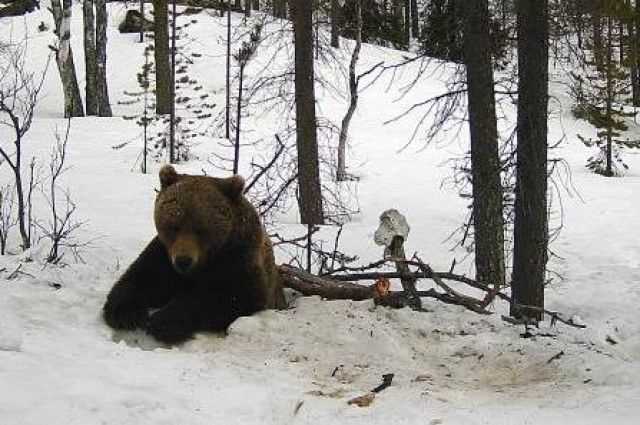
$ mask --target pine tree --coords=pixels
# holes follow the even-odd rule
[[[473,217],[475,245],[476,280],[499,287],[505,283],[503,200],[503,188],[501,182],[497,126],[495,106],[494,79],[490,48],[489,17],[488,0],[466,0],[464,4],[463,14],[464,18],[464,60],[466,68],[468,95],[469,124],[471,143],[472,180],[473,196]]]
[[[548,0],[519,0],[517,4],[518,24],[518,96],[517,137],[517,165],[516,174],[513,267],[511,316],[542,320],[541,310],[522,307],[525,306],[544,307],[544,285],[546,269],[548,240],[547,201],[547,173],[548,69],[548,39],[549,33]]]
[[[586,145],[597,149],[596,153],[587,160],[587,167],[596,173],[609,177],[622,174],[627,167],[622,158],[623,148],[640,148],[640,140],[634,140],[624,137],[624,133],[628,130],[627,119],[634,116],[635,112],[625,110],[624,104],[629,100],[631,83],[625,65],[616,58],[619,48],[616,44],[620,28],[615,22],[623,16],[624,10],[619,8],[625,3],[617,1],[605,1],[601,11],[602,31],[598,36],[598,40],[589,44],[591,58],[585,59],[583,73],[572,72],[573,97],[576,103],[574,110],[577,117],[585,120],[597,128],[596,138],[588,138],[578,134],[581,141]]]
[[[463,24],[462,15],[459,10],[457,4],[460,0],[433,0],[428,3],[424,12],[424,23],[420,37],[421,49],[426,55],[433,57],[456,62],[462,62],[463,56]]]
[[[173,102],[171,86],[173,82],[171,80],[172,72],[171,74],[169,47],[169,41],[167,0],[153,0],[154,22],[154,46],[156,79],[156,113],[161,114],[170,114]]]
[[[289,3],[294,32],[295,48],[295,88],[297,145],[299,196],[299,204],[302,223],[310,225],[324,224],[323,200],[321,190],[317,136],[317,128],[315,104],[313,42],[312,13],[312,4],[306,0],[294,0]]]

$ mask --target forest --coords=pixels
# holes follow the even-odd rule
[[[640,213],[640,0],[187,0],[0,0],[0,420],[3,424],[136,423],[228,424],[339,423],[479,424],[486,423],[636,423],[640,408]],[[256,266],[284,297],[245,308],[240,297],[261,299],[251,280]],[[186,335],[168,334],[170,326],[187,327]],[[174,285],[177,299],[161,298]],[[218,185],[192,189],[189,181]],[[143,286],[154,301],[141,301]]]

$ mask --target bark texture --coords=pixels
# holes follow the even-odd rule
[[[84,37],[85,69],[85,91],[86,113],[89,116],[93,116],[98,115],[98,107],[97,102],[98,98],[97,87],[97,62],[96,51],[95,28],[94,3],[93,0],[83,0]]]
[[[469,0],[464,2],[464,57],[467,73],[469,123],[470,128],[473,197],[473,215],[475,250],[476,280],[497,286],[503,286],[505,277],[504,264],[503,204],[496,118],[493,70],[490,43],[488,0]]]
[[[78,85],[72,50],[70,43],[70,24],[72,13],[72,4],[71,0],[63,0],[62,6],[59,0],[51,0],[51,11],[54,17],[58,42],[56,49],[56,62],[62,82],[64,99],[64,115],[66,118],[84,116],[84,109],[79,87]]]
[[[169,114],[171,111],[172,98],[171,97],[171,69],[170,65],[168,21],[167,0],[153,0],[154,14],[154,54],[156,77],[156,114]]]
[[[95,0],[96,10],[96,46],[97,68],[97,76],[98,112],[99,116],[106,117],[112,116],[112,112],[109,99],[107,79],[107,57],[106,53],[107,43],[107,31],[108,15],[106,7],[106,0]]]
[[[548,0],[518,0],[517,6],[518,38],[518,82],[517,151],[517,176],[515,206],[514,252],[511,315],[516,317],[525,316],[539,320],[543,318],[541,310],[533,310],[520,307],[519,305],[526,305],[544,308],[544,282],[547,258],[548,231],[547,216],[547,144],[548,70]]]
[[[315,103],[312,12],[312,2],[305,0],[292,0],[290,5],[294,31],[295,47],[295,89],[296,111],[299,198],[298,202],[302,224],[324,224],[323,207],[320,182]]]

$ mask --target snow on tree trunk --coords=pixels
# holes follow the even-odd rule
[[[70,30],[70,24],[72,13],[72,0],[63,0],[62,6],[59,0],[51,0],[51,11],[54,17],[58,41],[54,48],[56,55],[56,61],[63,87],[64,101],[64,114],[66,118],[71,117],[84,116],[84,110],[77,79],[70,40],[71,35]]]
[[[106,117],[112,116],[112,112],[109,99],[107,80],[106,63],[106,59],[107,35],[106,31],[108,20],[108,15],[106,7],[106,0],[95,0],[96,10],[96,45],[97,73],[96,77],[97,83],[98,105],[98,112],[99,116]]]

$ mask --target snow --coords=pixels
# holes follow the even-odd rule
[[[280,424],[284,423],[345,424],[635,424],[640,414],[640,257],[638,200],[640,196],[640,156],[626,155],[632,170],[622,179],[605,179],[583,169],[588,153],[574,133],[594,130],[572,119],[562,81],[563,70],[554,70],[554,118],[550,123],[550,139],[568,138],[554,154],[567,160],[572,170],[571,192],[563,196],[564,229],[554,244],[550,268],[564,276],[547,287],[547,307],[578,316],[588,326],[584,331],[545,323],[532,339],[519,337],[523,330],[500,320],[507,306],[497,303],[493,316],[480,316],[458,307],[424,301],[430,313],[374,308],[371,302],[327,301],[292,296],[292,309],[265,312],[234,322],[227,336],[202,334],[180,347],[164,348],[141,332],[113,332],[101,321],[100,310],[110,286],[154,234],[151,216],[159,164],[154,164],[151,175],[139,174],[135,160],[141,148],[138,140],[114,150],[115,145],[138,139],[140,131],[132,122],[117,117],[73,119],[71,126],[68,169],[63,182],[78,205],[78,219],[87,221],[78,237],[91,243],[77,258],[67,251],[63,266],[44,266],[48,245],[43,240],[28,253],[18,253],[16,234],[11,242],[12,255],[0,257],[0,423],[8,425],[56,424]],[[352,124],[351,171],[361,176],[358,192],[361,211],[343,230],[342,248],[366,261],[378,259],[383,251],[372,240],[381,212],[394,207],[406,216],[411,229],[406,245],[407,253],[416,251],[437,270],[447,269],[454,257],[461,261],[467,253],[452,248],[446,237],[465,219],[466,202],[441,181],[451,175],[447,159],[465,150],[465,130],[452,142],[441,141],[425,148],[418,143],[400,151],[413,130],[412,122],[381,123],[443,87],[436,77],[419,82],[416,88],[398,102],[400,86],[413,78],[409,70],[397,75],[397,85],[386,76],[364,92]],[[123,91],[136,89],[135,75],[144,59],[136,35],[119,35],[116,25],[126,12],[121,4],[110,4],[108,68],[112,101],[124,99]],[[205,58],[194,70],[220,106],[224,103],[224,28],[220,18],[201,13],[190,31],[199,41]],[[59,77],[51,67],[34,124],[25,141],[26,157],[36,156],[45,165],[54,139],[53,132],[64,128]],[[38,22],[52,23],[44,7],[26,17],[0,20],[0,40],[29,33],[29,66],[36,70],[44,64],[53,34],[36,32]],[[395,373],[392,386],[377,395],[372,405],[363,409],[346,403],[376,387],[385,373]],[[79,76],[83,75],[81,11],[76,4],[71,27],[74,57]],[[346,99],[321,89],[320,111],[338,121],[346,109]],[[403,56],[398,52],[364,45],[361,69],[382,60],[397,61]],[[219,148],[215,141],[205,140],[194,150],[203,158],[178,167],[183,172],[201,172],[207,153]],[[277,119],[268,115],[246,121],[252,131],[271,134]],[[277,219],[281,231],[299,232],[295,210]],[[115,115],[130,113],[130,107],[114,104]],[[10,181],[7,167],[0,165],[2,184]],[[325,228],[321,234],[331,244],[335,230]],[[456,271],[472,272],[468,257]],[[5,144],[6,128],[1,128],[0,141]],[[339,88],[342,75],[335,73],[334,81]],[[346,66],[348,50],[341,52]],[[35,213],[44,219],[44,208]]]

